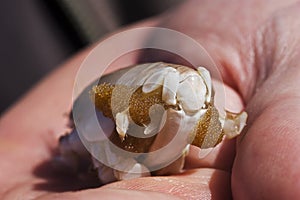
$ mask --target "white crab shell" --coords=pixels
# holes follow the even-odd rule
[[[184,66],[169,64],[160,62],[156,63],[149,63],[143,64],[117,71],[101,79],[101,82],[107,82],[119,85],[124,85],[137,88],[141,86],[144,93],[148,93],[162,86],[162,100],[169,105],[177,106],[181,109],[160,109],[156,107],[155,110],[161,110],[161,112],[152,113],[150,108],[149,115],[151,119],[151,123],[140,129],[133,125],[127,108],[121,111],[113,109],[114,102],[118,101],[113,94],[111,99],[113,114],[115,118],[116,129],[120,137],[124,139],[128,132],[135,132],[135,135],[149,135],[158,134],[150,149],[152,151],[159,150],[166,146],[163,151],[159,151],[159,154],[144,154],[142,161],[131,157],[120,155],[114,151],[106,138],[97,134],[98,128],[92,115],[92,111],[78,106],[80,103],[89,104],[91,103],[85,92],[78,99],[74,104],[73,111],[77,111],[76,122],[76,129],[79,125],[84,140],[88,143],[90,152],[88,154],[84,146],[73,141],[79,140],[79,136],[69,136],[70,139],[61,142],[60,149],[63,157],[70,157],[70,151],[86,156],[90,153],[93,155],[93,165],[98,171],[99,178],[104,184],[116,180],[120,180],[150,175],[151,171],[155,170],[157,174],[167,174],[180,172],[184,163],[184,158],[188,151],[190,144],[190,134],[199,120],[207,110],[207,105],[212,103],[212,81],[209,73],[204,67],[199,67],[195,70]],[[231,137],[238,135],[245,124],[247,115],[243,113],[235,120],[227,120],[223,115],[220,120],[225,126],[224,132]],[[105,125],[102,129],[109,132],[114,128],[114,122],[100,115],[97,118]],[[78,135],[78,130],[75,129],[70,135]],[[68,163],[71,159],[66,159]],[[101,161],[97,158],[101,157]],[[105,164],[101,163],[105,160]]]

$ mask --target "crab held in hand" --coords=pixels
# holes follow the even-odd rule
[[[105,76],[101,77],[100,81],[92,84],[84,90],[74,103],[71,117],[72,125],[72,132],[60,138],[60,153],[59,160],[76,171],[83,171],[92,167],[103,184],[118,180],[154,175],[165,175],[178,173],[182,170],[185,158],[191,145],[195,145],[202,149],[216,146],[222,139],[224,135],[229,138],[233,138],[239,134],[245,125],[247,117],[246,112],[236,113],[226,112],[225,116],[221,115],[214,104],[214,94],[210,74],[205,68],[201,67],[194,69],[180,65],[159,62],[142,64],[119,70]]]

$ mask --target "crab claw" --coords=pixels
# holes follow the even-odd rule
[[[162,86],[163,87],[162,92],[162,100],[166,102],[166,103],[170,105],[174,105],[177,103],[176,96],[177,91],[179,83],[179,72],[175,69],[171,67],[166,67],[162,69],[156,69],[145,81],[143,85],[142,89],[144,93],[149,93]]]
[[[181,73],[180,82],[178,88],[177,94],[177,98],[179,102],[180,103],[187,114],[193,114],[198,111],[202,109],[202,108],[208,100],[207,99],[207,88],[204,81],[201,76],[193,70],[188,70],[179,68],[178,70],[182,71]]]
[[[233,113],[228,111],[226,111],[226,117],[224,121],[223,129],[224,133],[229,139],[232,138],[233,138],[240,134],[246,124],[247,116],[248,116],[246,112],[237,113]]]
[[[206,102],[210,102],[211,101],[212,93],[212,82],[210,74],[208,70],[203,67],[198,67],[197,70],[199,74],[202,78],[205,85],[207,89],[206,98]]]
[[[116,114],[116,129],[121,139],[124,140],[125,137],[128,129],[129,123],[128,115],[128,111],[126,109],[126,111],[119,113]]]
[[[167,115],[165,110],[164,107],[158,104],[154,104],[156,105],[151,106],[149,110],[150,123],[147,125],[144,131],[144,134],[150,136],[155,134],[159,132],[164,124],[165,124],[166,119]]]

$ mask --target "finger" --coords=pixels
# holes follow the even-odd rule
[[[265,109],[261,115],[255,120],[244,138],[238,145],[237,157],[233,169],[233,184],[234,196],[241,199],[258,199],[262,198],[271,199],[298,199],[300,196],[299,189],[300,185],[299,180],[300,175],[299,171],[300,167],[299,151],[300,135],[299,136],[300,121],[289,114],[289,112],[295,112],[300,113],[299,100],[290,100],[282,102],[281,101]],[[283,120],[277,116],[284,116]],[[282,108],[283,103],[288,105]]]
[[[138,200],[143,199],[147,200],[158,199],[182,199],[171,195],[167,194],[160,193],[148,191],[138,191],[134,190],[118,189],[89,189],[91,190],[87,190],[78,192],[70,192],[55,194],[49,194],[36,198],[36,200],[50,200],[57,199],[74,200],[72,199],[81,200],[89,199],[92,200],[99,200],[103,199],[108,200],[122,199],[127,200]]]
[[[48,184],[43,180],[33,180],[33,182],[22,182],[16,185],[12,188],[1,195],[1,199],[9,200],[12,199],[19,199],[21,195],[22,199],[50,200],[57,199],[71,200],[75,199],[78,200],[93,199],[97,200],[102,199],[107,200],[122,199],[126,200],[127,199],[132,200],[149,199],[157,198],[160,199],[180,199],[175,196],[171,194],[161,193],[153,191],[143,191],[131,189],[106,188],[101,188],[82,190],[76,190],[76,188],[69,187],[69,189],[64,191],[62,188],[65,188],[69,186],[63,186],[57,181],[58,186],[53,186],[53,188],[47,191],[41,189],[42,184]],[[74,186],[74,183],[70,184]],[[71,192],[64,192],[69,191]]]
[[[297,44],[300,42],[299,33],[300,28],[298,20],[299,16],[298,12],[300,3],[275,14],[271,21],[265,25],[263,34],[265,34],[263,51],[260,51],[259,60],[257,64],[261,64],[267,60],[273,64],[266,66],[261,65],[269,72],[264,74],[264,79],[259,82],[259,90],[249,103],[248,108],[250,114],[250,118],[247,133],[239,140],[237,148],[237,157],[234,164],[232,186],[233,184],[234,197],[242,199],[299,199],[300,195],[299,189],[300,187],[300,159],[299,155],[300,145],[300,137],[299,133],[300,127],[300,121],[298,116],[300,112],[299,99],[300,94],[299,81],[300,74],[299,61],[300,56]],[[264,54],[267,52],[274,51],[274,57],[269,57]],[[277,38],[285,38],[284,41]]]
[[[51,193],[39,190],[40,186],[38,185],[46,184],[41,180],[34,180],[35,186],[27,183],[20,184],[15,189],[11,190],[5,194],[4,198],[15,198],[21,194],[25,197],[39,199],[84,199],[151,199],[155,198],[162,199],[211,199],[215,200],[222,199],[222,200],[231,199],[230,184],[230,173],[219,170],[209,169],[200,169],[198,170],[189,170],[182,174],[176,176],[148,177],[116,182],[99,188],[69,192]],[[61,186],[54,187],[52,191],[56,191]],[[33,190],[32,193],[28,191]]]
[[[191,170],[179,175],[174,176],[156,177],[150,177],[124,181],[118,182],[105,186],[104,185],[104,189],[108,188],[119,189],[127,189],[141,191],[155,191],[159,193],[166,194],[179,197],[185,199],[231,199],[230,184],[230,174],[226,172],[218,170],[208,169],[199,169],[197,170]]]
[[[185,169],[204,168],[210,168],[223,170],[229,172],[231,172],[232,167],[234,158],[235,156],[235,147],[236,143],[236,139],[230,140],[225,139],[218,145],[214,148],[210,149],[201,149],[195,146],[191,146],[190,151],[186,159],[185,165]]]

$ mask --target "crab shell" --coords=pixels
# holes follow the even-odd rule
[[[232,138],[239,134],[244,126],[247,116],[245,112],[237,114],[231,113],[227,116],[220,116],[214,105],[212,83],[209,72],[203,67],[196,68],[197,70],[183,66],[160,62],[142,64],[117,71],[101,78],[99,83],[87,88],[74,103],[73,112],[76,111],[77,115],[74,115],[76,127],[69,135],[63,137],[60,142],[61,159],[70,164],[78,166],[78,158],[74,159],[74,153],[78,157],[84,158],[92,156],[93,167],[97,170],[98,176],[102,183],[107,183],[112,181],[152,175],[162,175],[178,173],[182,170],[184,159],[188,152],[191,143],[203,149],[213,147],[220,142],[224,134]],[[94,103],[97,109],[97,119],[102,125],[103,132],[110,133],[108,137],[99,136],[97,132],[98,128],[95,124],[95,117],[91,113],[95,112],[81,105]],[[119,153],[116,148],[135,153],[143,153],[140,157],[130,157]],[[79,140],[85,140],[89,147],[89,153],[85,148]],[[78,136],[79,131],[84,138]]]

